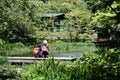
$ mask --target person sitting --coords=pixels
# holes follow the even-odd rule
[[[42,52],[42,48],[40,44],[38,45],[36,45],[38,46],[34,48],[33,53],[35,57],[43,57]]]
[[[45,41],[44,39],[42,49],[42,53],[44,57],[48,57],[48,56],[50,53],[49,46],[46,39]]]

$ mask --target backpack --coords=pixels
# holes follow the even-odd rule
[[[39,48],[35,48],[34,47],[33,54],[37,54],[39,50]]]
[[[48,53],[48,48],[47,50],[46,46],[42,46],[42,51],[47,51]]]

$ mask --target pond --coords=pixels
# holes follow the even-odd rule
[[[79,57],[83,54],[80,52],[72,52],[70,53],[60,53],[54,54],[54,57],[72,57],[81,58]]]

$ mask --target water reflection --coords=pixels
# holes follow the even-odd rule
[[[70,53],[62,53],[54,54],[54,57],[74,57],[78,58],[83,54],[80,52],[74,52]]]

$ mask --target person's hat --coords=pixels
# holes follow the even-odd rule
[[[44,40],[43,43],[46,44],[47,44],[47,40]]]

